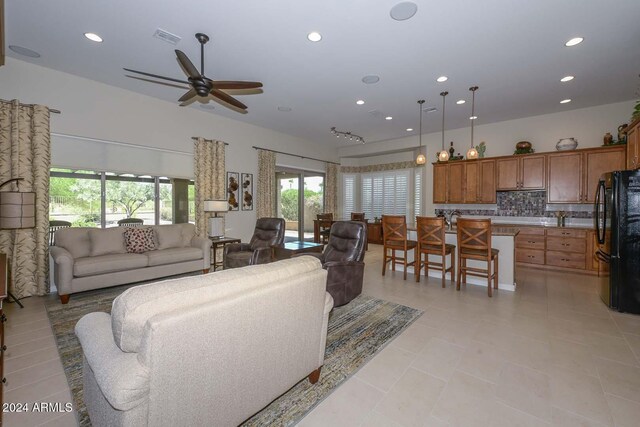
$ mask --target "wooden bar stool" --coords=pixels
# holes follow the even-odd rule
[[[418,258],[417,247],[417,242],[412,240],[407,240],[407,234],[406,217],[403,215],[382,215],[383,242],[383,259],[382,274],[384,277],[386,270],[386,265],[390,260],[392,263],[392,269],[394,272],[396,263],[404,264],[404,281],[407,277],[407,267],[411,265],[415,267]],[[410,262],[407,261],[407,254],[409,250],[414,250],[414,261]],[[396,256],[396,251],[404,251],[404,257],[400,257]],[[388,250],[391,250],[391,256],[388,255]]]
[[[487,278],[488,296],[492,297],[492,288],[491,283],[493,279],[493,287],[498,290],[499,276],[499,264],[498,260],[499,256],[499,250],[491,248],[491,219],[472,219],[458,218],[457,225],[458,261],[457,274],[457,285],[456,290],[460,289],[461,278],[465,284],[467,275]],[[486,269],[471,267],[467,267],[467,259],[479,261],[484,261],[488,264]],[[493,261],[493,273],[491,267]]]
[[[445,278],[447,272],[451,272],[451,280],[455,285],[455,250],[456,246],[445,242],[445,219],[442,217],[416,217],[417,226],[418,256],[416,282],[420,282],[420,272],[423,265],[425,269],[425,275],[428,276],[429,268],[442,271],[442,288],[445,288]],[[437,255],[441,257],[441,262],[429,261],[429,255]],[[451,263],[449,268],[446,267],[446,255],[450,255],[451,259]]]
[[[319,225],[320,243],[326,244],[328,241],[331,227],[333,223],[333,213],[322,213],[317,215],[317,220],[319,221]]]

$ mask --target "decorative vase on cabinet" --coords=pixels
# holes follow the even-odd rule
[[[574,138],[562,138],[564,139],[560,139],[556,145],[556,149],[559,151],[565,151],[572,150],[576,149],[578,145],[578,141]]]

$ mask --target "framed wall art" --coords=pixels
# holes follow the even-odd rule
[[[240,206],[239,191],[240,187],[239,174],[238,172],[227,172],[227,195],[228,201],[229,211],[238,211]]]
[[[242,210],[247,210],[245,211],[253,210],[253,174],[249,173],[241,173],[241,188]]]

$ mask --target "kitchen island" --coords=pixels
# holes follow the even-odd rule
[[[515,276],[515,238],[519,232],[518,226],[510,226],[492,225],[492,247],[499,250],[499,289],[515,291],[516,287]],[[445,239],[446,243],[456,245],[456,261],[457,259],[457,229],[455,228],[446,231]],[[475,285],[487,286],[487,280],[480,277],[467,276],[467,283]],[[417,234],[416,227],[408,226],[408,239],[417,241]],[[468,266],[486,268],[486,263],[470,260],[469,259]],[[428,276],[441,278],[441,271],[430,269]],[[441,256],[430,255],[430,260],[439,262]],[[413,251],[410,251],[407,255],[409,262],[413,261]],[[446,256],[447,268],[450,266],[450,257]],[[447,273],[446,279],[453,280],[451,273]],[[408,271],[413,272],[413,268],[409,267]],[[457,275],[457,264],[455,270]],[[425,274],[423,269],[421,274]]]

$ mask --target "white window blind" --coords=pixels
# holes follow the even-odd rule
[[[380,217],[384,214],[407,215],[408,207],[409,183],[410,171],[406,170],[393,171],[365,174],[362,175],[362,184],[361,188],[362,200],[362,210],[365,214],[365,218],[370,218]]]
[[[416,168],[414,171],[414,216],[416,217],[422,215],[422,168]]]
[[[355,184],[356,186],[356,175],[343,175],[343,201],[342,205],[343,209],[343,218],[349,218],[351,213],[356,210],[355,201],[356,195],[355,190],[356,192]]]

